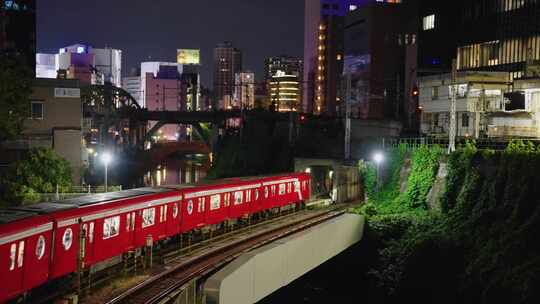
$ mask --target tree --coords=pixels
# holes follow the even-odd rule
[[[71,185],[71,168],[68,162],[59,156],[52,150],[52,149],[38,148],[29,151],[28,157],[23,160],[15,162],[9,166],[8,171],[4,179],[4,183],[6,191],[5,196],[6,200],[12,205],[17,205],[26,202],[35,202],[39,200],[39,193],[54,193],[58,184],[59,192],[67,192]]]
[[[0,143],[17,137],[22,132],[25,119],[29,117],[30,111],[30,99],[32,80],[32,73],[23,62],[24,61],[13,55],[9,55],[0,53]]]

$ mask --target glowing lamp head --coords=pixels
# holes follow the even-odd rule
[[[382,153],[378,152],[374,154],[373,158],[376,163],[379,164],[384,160],[384,157]]]
[[[101,157],[102,162],[106,165],[108,165],[112,160],[112,155],[108,152],[104,152]]]

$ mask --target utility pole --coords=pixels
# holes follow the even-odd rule
[[[452,86],[451,84],[452,90],[451,94],[450,119],[449,138],[448,155],[456,150],[455,146],[457,121],[456,116],[456,109],[457,87],[457,63],[455,58],[452,62]]]
[[[346,80],[346,96],[345,101],[346,105],[345,128],[345,145],[344,154],[346,160],[350,160],[351,156],[351,110],[352,84],[351,73],[347,73]]]

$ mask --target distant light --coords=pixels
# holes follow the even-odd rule
[[[374,154],[373,158],[376,163],[379,164],[384,160],[384,157],[382,153],[378,152]]]
[[[78,47],[77,48],[77,53],[80,54],[84,53],[85,51],[85,47],[80,46]]]
[[[349,7],[349,11],[354,11],[359,8],[358,7],[357,5],[350,5]]]
[[[311,173],[311,168],[307,168],[306,170],[305,168],[305,173]]]
[[[101,157],[102,162],[106,165],[108,165],[112,160],[112,155],[108,152],[104,152]]]

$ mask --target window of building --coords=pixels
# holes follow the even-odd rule
[[[439,95],[439,88],[438,86],[434,86],[433,88],[432,86],[432,100],[434,100],[438,99]]]
[[[349,11],[354,11],[358,9],[358,6],[356,5],[349,5]]]
[[[463,113],[462,116],[462,127],[467,128],[469,127],[469,117],[467,113]]]
[[[43,119],[44,117],[44,106],[43,102],[37,101],[32,101],[31,104],[31,118],[34,119]]]
[[[142,226],[143,228],[148,227],[154,225],[155,221],[155,208],[150,208],[148,209],[144,209],[143,212],[142,216],[143,218]]]
[[[120,216],[116,216],[114,217],[108,218],[104,220],[103,229],[103,239],[108,239],[116,236],[119,235],[120,221]]]
[[[423,29],[424,31],[434,29],[435,27],[435,15],[433,14],[431,15],[425,16],[423,19]]]

